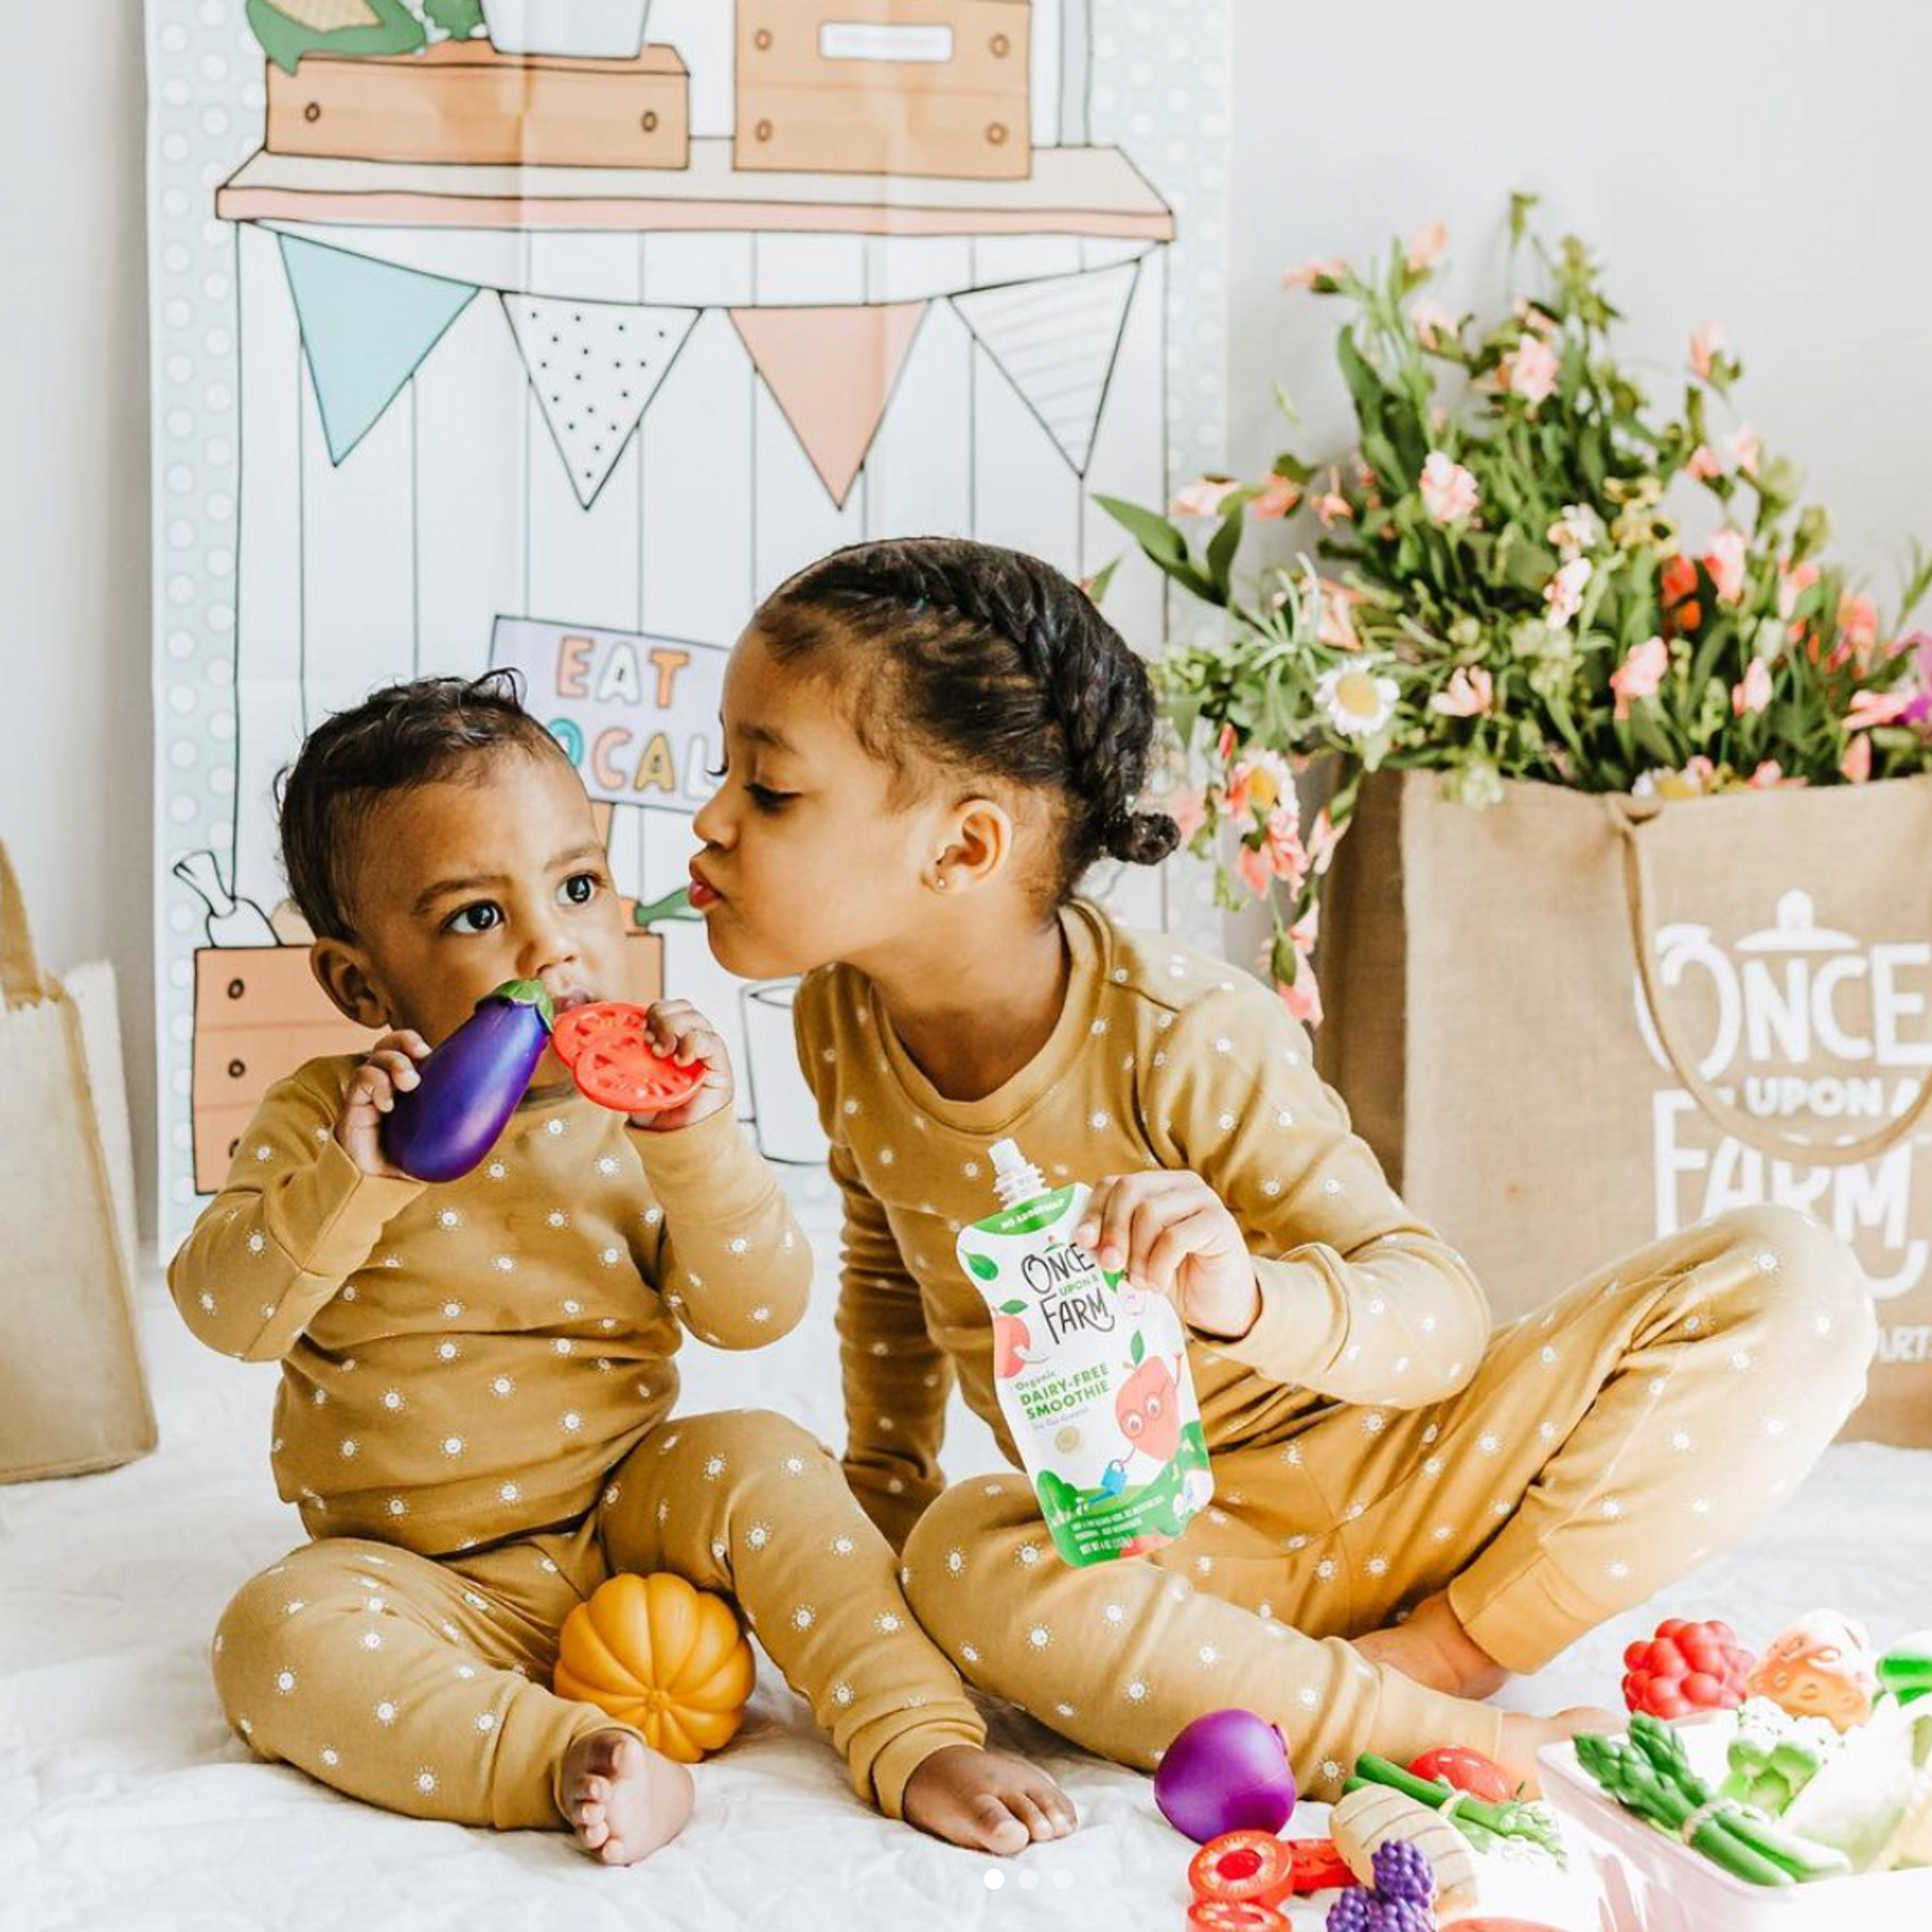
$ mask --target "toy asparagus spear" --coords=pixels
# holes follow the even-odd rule
[[[541,983],[528,979],[507,982],[481,1000],[473,1014],[419,1063],[418,1086],[397,1094],[382,1129],[384,1150],[394,1166],[426,1182],[452,1181],[472,1170],[496,1143],[524,1094],[549,1039],[554,1008]]]

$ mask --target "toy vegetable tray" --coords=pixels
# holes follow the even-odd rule
[[[1568,1841],[1589,1860],[1603,1895],[1603,1932],[1924,1932],[1932,1926],[1932,1867],[1817,1881],[1775,1890],[1740,1880],[1628,1812],[1598,1789],[1567,1743],[1546,1748],[1540,1755],[1545,1797],[1563,1818]]]

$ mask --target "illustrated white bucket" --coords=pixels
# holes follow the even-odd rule
[[[634,60],[643,48],[651,0],[483,0],[483,9],[491,43],[501,53]]]
[[[746,1077],[754,1097],[758,1148],[768,1160],[789,1165],[821,1165],[827,1157],[827,1141],[819,1121],[816,1100],[800,1069],[793,1030],[794,981],[746,987],[743,993],[744,1028],[747,1044]]]

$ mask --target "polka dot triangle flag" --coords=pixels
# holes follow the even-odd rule
[[[699,309],[504,293],[502,300],[534,392],[582,507],[589,508],[603,488],[698,318]]]

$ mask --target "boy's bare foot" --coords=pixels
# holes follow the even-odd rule
[[[1075,1830],[1078,1820],[1072,1803],[1048,1776],[1019,1758],[960,1744],[937,1750],[919,1764],[902,1792],[902,1809],[906,1822],[951,1843],[1002,1856],[1013,1856],[1034,1843],[1060,1839]]]
[[[1460,1698],[1479,1700],[1490,1697],[1508,1682],[1510,1674],[1470,1638],[1452,1608],[1445,1592],[1439,1592],[1421,1601],[1403,1623],[1353,1639],[1355,1648],[1372,1663],[1393,1669],[1429,1688]]]
[[[563,1810],[580,1845],[592,1857],[608,1865],[637,1863],[678,1835],[690,1817],[695,1793],[690,1770],[653,1750],[630,1732],[606,1728],[575,1741],[565,1754],[561,1782]]]
[[[1607,1710],[1577,1706],[1545,1718],[1513,1713],[1504,1715],[1496,1762],[1513,1779],[1518,1782],[1528,1798],[1541,1795],[1537,1754],[1545,1745],[1564,1741],[1583,1732],[1620,1736],[1628,1727],[1628,1717]]]

